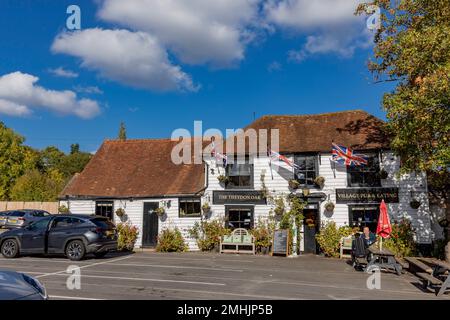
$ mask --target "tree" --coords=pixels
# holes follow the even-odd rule
[[[78,143],[74,143],[76,144],[71,144],[70,149],[71,149],[70,154],[75,154],[80,152],[80,147]]]
[[[56,201],[58,195],[65,185],[66,181],[61,173],[56,170],[53,170],[48,173],[41,173],[39,170],[35,169],[27,172],[18,179],[11,191],[11,199],[15,201]]]
[[[428,173],[430,184],[430,190],[435,191],[435,195],[444,197],[448,221],[450,221],[449,191],[450,187],[450,49],[450,8],[448,0],[375,0],[368,4],[361,4],[357,10],[357,15],[367,12],[368,5],[377,5],[381,10],[381,25],[375,35],[374,57],[368,64],[369,69],[374,75],[377,81],[392,81],[396,83],[395,90],[384,95],[383,106],[387,113],[388,129],[392,137],[392,149],[402,158],[401,172],[424,171]],[[448,246],[448,257],[450,261],[450,242]],[[447,227],[447,238],[450,232]]]
[[[38,160],[37,153],[32,149],[23,145],[24,138],[16,133],[11,129],[6,127],[1,121],[0,124],[0,200],[9,200],[10,191],[16,180],[27,170],[35,166]]]
[[[122,122],[121,121],[118,135],[118,139],[123,141],[127,139],[126,130],[126,128],[124,122]]]

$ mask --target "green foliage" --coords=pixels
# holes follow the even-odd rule
[[[178,228],[172,229],[166,228],[161,231],[158,237],[158,243],[155,251],[162,252],[184,252],[188,250],[188,246],[187,246],[181,233]]]
[[[14,201],[56,201],[59,193],[63,188],[65,184],[65,180],[61,173],[55,170],[51,171],[48,173],[42,173],[36,169],[33,170],[25,173],[25,174],[18,178],[10,194],[10,199]]]
[[[383,239],[383,247],[391,250],[395,255],[399,257],[412,256],[416,255],[416,245],[414,241],[414,231],[409,220],[403,219],[398,223],[392,223],[392,231],[390,237],[386,239]]]
[[[450,160],[450,49],[450,8],[448,0],[433,0],[397,1],[375,0],[371,2],[381,8],[381,28],[377,32],[375,39],[374,58],[369,63],[369,68],[374,74],[377,81],[396,81],[396,89],[384,96],[383,105],[387,113],[388,124],[387,129],[392,138],[392,148],[402,159],[401,173],[413,170],[431,172],[438,182],[442,184],[437,187],[448,189],[450,178],[448,167]],[[356,14],[364,14],[367,5],[361,4]],[[431,183],[436,183],[432,178]]]
[[[274,212],[276,215],[281,216],[285,213],[285,202],[284,197],[280,196],[272,199],[275,205]]]
[[[118,250],[123,251],[132,251],[136,242],[139,232],[138,228],[130,223],[128,222],[126,223],[121,223],[117,224],[118,238]]]
[[[209,251],[213,250],[215,246],[220,244],[221,236],[230,234],[230,230],[224,227],[224,222],[220,219],[215,220],[196,222],[193,227],[188,230],[189,235],[196,240],[198,247],[203,251]]]
[[[262,247],[270,247],[272,243],[273,235],[275,228],[275,223],[271,217],[268,219],[263,219],[260,217],[255,227],[250,232],[255,239],[255,246],[257,251],[261,251]]]
[[[306,203],[302,202],[298,197],[289,197],[288,195],[287,200],[289,204],[289,210],[282,215],[279,224],[279,229],[286,229],[290,230],[289,245],[290,252],[292,252],[295,229],[300,230],[304,219],[303,210],[306,204]],[[300,232],[297,232],[297,239],[296,243],[299,244],[301,239]],[[299,246],[297,246],[297,250],[299,251]]]
[[[118,135],[118,139],[121,140],[125,140],[127,139],[126,128],[124,122],[122,122],[121,121]]]
[[[447,245],[448,241],[445,239],[438,239],[440,240],[435,240],[433,243],[433,247],[432,256],[438,259],[445,260],[445,246]]]
[[[62,205],[58,207],[58,212],[61,214],[66,214],[70,213],[70,212],[69,208],[64,205]]]
[[[342,226],[339,229],[334,221],[330,221],[322,225],[320,232],[316,235],[316,239],[321,249],[325,256],[332,257],[338,257],[339,253],[340,245],[339,245],[341,237],[346,237],[353,234],[352,228],[348,226]]]

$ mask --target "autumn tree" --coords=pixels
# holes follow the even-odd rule
[[[375,0],[370,3],[361,4],[357,10],[357,14],[363,14],[371,11],[369,6],[374,5],[381,9],[380,26],[375,35],[374,55],[368,65],[369,69],[374,75],[377,81],[392,81],[396,85],[394,90],[384,95],[383,106],[387,113],[388,129],[392,137],[392,148],[402,159],[401,172],[426,171],[430,182],[430,189],[437,196],[442,197],[447,213],[447,221],[450,221],[449,191],[450,187],[450,44],[450,6],[448,0]],[[450,242],[448,247],[448,259],[450,259]],[[447,227],[447,237],[450,232]]]

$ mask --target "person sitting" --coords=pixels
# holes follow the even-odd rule
[[[353,267],[356,269],[361,269],[362,267],[361,263],[361,259],[367,263],[368,250],[368,246],[365,240],[364,241],[364,236],[359,234],[360,233],[356,233],[354,239],[352,243],[352,249],[351,254]]]
[[[366,225],[363,230],[363,238],[367,246],[368,247],[375,243],[376,239],[375,234],[371,232],[369,228]]]

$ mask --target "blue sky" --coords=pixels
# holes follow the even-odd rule
[[[371,31],[367,30],[364,19],[351,15],[358,0],[320,0],[321,5],[312,6],[305,0],[278,1],[250,0],[217,1],[217,5],[205,0],[192,0],[190,9],[174,0],[158,7],[153,0],[43,1],[4,1],[0,2],[0,77],[0,120],[26,137],[26,143],[39,149],[52,144],[67,151],[71,143],[79,143],[84,151],[95,151],[104,139],[115,138],[121,121],[126,122],[128,138],[154,138],[169,137],[174,129],[185,128],[193,131],[193,120],[203,120],[203,128],[239,128],[247,125],[256,117],[268,114],[310,114],[355,109],[363,109],[383,119],[381,104],[382,94],[392,88],[387,84],[375,84],[365,65],[373,50],[370,44]],[[66,30],[67,6],[76,3],[81,9],[81,31]],[[117,39],[117,45],[111,45]]]

